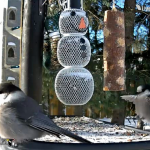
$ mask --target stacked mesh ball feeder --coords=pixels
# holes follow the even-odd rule
[[[73,8],[69,7],[63,11],[60,16],[59,22],[59,26],[60,32],[63,36],[58,43],[57,51],[57,55],[59,63],[64,67],[62,70],[60,70],[56,77],[55,82],[55,91],[58,98],[63,104],[68,105],[83,105],[87,103],[91,98],[93,94],[94,88],[94,82],[93,78],[91,74],[87,69],[83,68],[84,67],[89,63],[91,56],[91,47],[89,41],[85,36],[86,32],[87,32],[89,23],[87,18],[86,13],[81,7],[77,9],[78,8]],[[68,7],[70,5],[72,1],[69,1]]]

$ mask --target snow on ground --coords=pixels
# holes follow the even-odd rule
[[[131,118],[133,117],[126,117],[130,119],[125,119],[125,120],[124,124],[129,126],[136,127],[137,120],[133,119]],[[111,118],[102,118],[104,119],[100,119],[100,120],[108,122],[111,122]]]
[[[104,124],[103,122],[89,118],[85,117],[59,117],[52,120],[57,124],[57,125],[65,129],[67,129],[75,134],[84,138],[94,143],[113,143],[126,142],[139,141],[143,141],[150,140],[150,135],[139,133],[135,133],[135,131],[131,130],[124,129],[123,127],[115,125]],[[72,143],[78,143],[78,142],[66,136],[62,136],[59,138],[56,137],[51,135],[48,135],[36,140],[41,141],[53,142]],[[126,119],[125,123],[126,125],[135,126],[135,125],[134,121],[130,120],[131,124]],[[103,118],[105,119],[102,120],[106,121],[110,121],[110,119]]]

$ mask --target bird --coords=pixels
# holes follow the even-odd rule
[[[131,103],[135,104],[135,111],[137,115],[140,119],[147,121],[145,122],[150,122],[150,85],[148,84],[144,84],[146,85],[141,85],[137,87],[137,94],[135,95],[124,95],[120,97],[126,101],[133,102]]]
[[[61,135],[65,135],[80,142],[85,143],[91,143],[91,142],[81,137],[76,135],[71,132],[56,125],[49,117],[44,114],[41,108],[37,102],[33,99],[25,94],[20,88],[11,83],[0,83],[0,137],[4,139],[14,139],[16,144],[21,143],[27,141],[34,140],[35,138],[39,138],[47,133],[52,134],[58,137]]]
[[[144,84],[146,85],[141,85],[137,87],[137,93],[140,93],[146,91],[144,90],[149,90],[150,92],[150,85],[148,84]]]

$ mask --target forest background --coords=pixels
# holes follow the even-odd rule
[[[135,114],[134,105],[130,103],[127,103],[120,99],[120,95],[127,94],[135,94],[137,86],[150,83],[150,0],[116,0],[115,5],[118,10],[124,12],[125,20],[125,34],[126,56],[125,60],[126,64],[126,91],[113,92],[109,91],[105,92],[103,90],[103,54],[104,36],[103,32],[104,26],[104,17],[105,11],[112,9],[113,1],[111,0],[84,0],[84,9],[87,13],[89,20],[89,29],[86,35],[90,42],[92,51],[92,54],[90,62],[86,67],[93,75],[95,87],[93,97],[86,105],[82,106],[65,106],[57,99],[54,88],[54,84],[55,78],[59,70],[63,69],[58,63],[57,58],[53,59],[53,55],[56,55],[57,46],[57,42],[52,41],[48,36],[49,33],[58,31],[59,29],[58,22],[59,24],[59,18],[61,11],[63,11],[58,1],[56,0],[49,0],[49,3],[47,13],[47,17],[45,23],[45,37],[44,41],[43,62],[43,95],[42,102],[45,112],[50,115],[74,115],[83,116],[83,115],[94,118],[105,118],[103,117],[113,118],[111,122],[121,122],[122,124],[124,116],[134,116]],[[54,43],[54,47],[52,46]]]

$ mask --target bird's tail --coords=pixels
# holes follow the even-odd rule
[[[59,127],[58,127],[57,131],[58,130],[60,135],[65,135],[73,139],[82,143],[91,143],[91,142],[79,136],[74,134],[69,131]]]
[[[83,138],[72,133],[67,130],[65,130],[61,128],[59,130],[61,135],[62,134],[63,134],[71,138],[83,143],[91,143],[91,142]]]
[[[53,134],[57,136],[61,135],[65,135],[80,142],[85,143],[91,143],[91,142],[81,137],[74,134],[69,131],[57,126],[53,121],[44,115],[39,113],[39,114],[27,120],[26,121],[26,122],[28,125],[33,127],[39,130],[44,131],[48,133]]]

